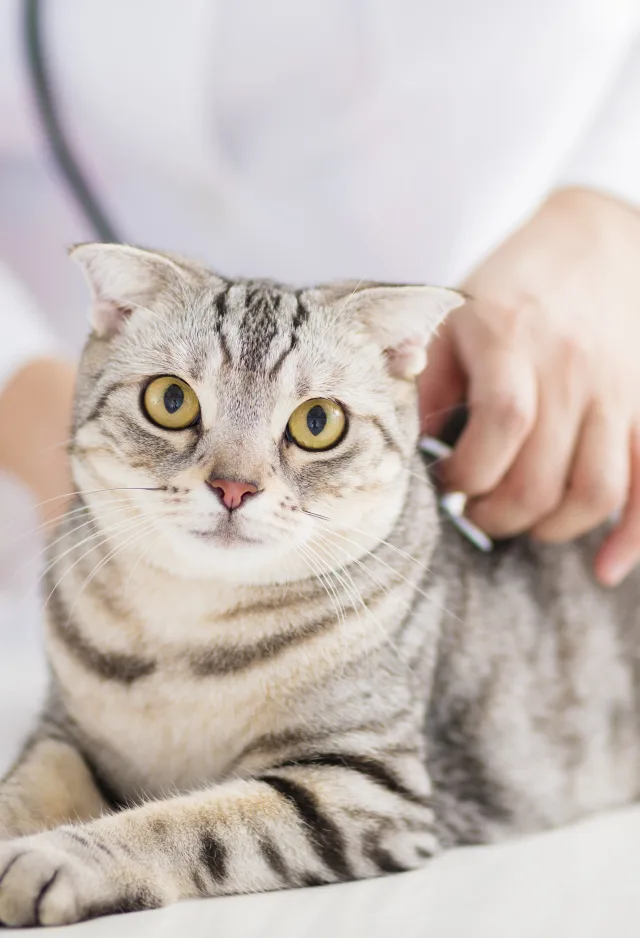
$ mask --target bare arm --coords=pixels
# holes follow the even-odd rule
[[[11,377],[7,385],[0,390],[0,468],[18,478],[33,494],[40,507],[41,518],[52,518],[64,509],[65,499],[60,497],[71,491],[66,448],[69,432],[75,375],[75,367],[64,361],[52,358],[45,358],[30,361]]]

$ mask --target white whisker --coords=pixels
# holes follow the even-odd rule
[[[48,566],[42,575],[41,579],[55,566],[57,562],[73,550],[94,539],[109,530],[109,535],[86,551],[67,568],[59,579],[55,584],[48,595],[43,605],[43,609],[46,608],[47,604],[66,576],[87,556],[92,552],[110,540],[113,534],[117,533],[126,534],[133,529],[150,523],[148,518],[139,518],[134,521],[127,519],[117,524],[104,529],[75,545],[54,559],[52,563]]]
[[[74,611],[85,589],[101,569],[118,554],[150,532],[155,527],[155,521],[147,518],[147,525],[141,531],[138,526],[134,531],[134,534],[123,543],[115,547],[97,564],[94,567],[83,583],[69,611],[68,622],[71,620]]]
[[[388,541],[382,538],[377,537],[375,533],[350,525],[344,529],[361,535],[364,537],[374,537],[378,543],[383,545],[416,565],[426,572],[430,572],[430,567],[422,561]],[[360,548],[363,546],[354,541],[351,544]],[[330,532],[334,533],[333,528]]]
[[[66,439],[50,445],[39,450],[38,455],[44,455],[53,451],[59,449],[67,447],[73,443],[75,438],[70,437]]]
[[[350,573],[343,564],[338,563],[338,571],[334,569],[330,569],[330,574],[336,578],[341,585],[357,617],[359,622],[361,622],[360,610],[356,605],[354,601],[354,597],[362,606],[366,613],[373,617],[371,612],[367,607]],[[346,660],[346,633],[343,629],[343,667]],[[317,549],[323,549],[326,555],[328,553],[322,543],[314,543],[316,557],[317,555]],[[329,553],[329,562],[335,562],[335,559]],[[347,576],[351,586],[349,584],[342,575],[343,573]]]
[[[363,278],[360,278],[354,288],[345,301],[338,313],[338,317],[342,315],[348,304],[356,293],[363,281]]]
[[[344,627],[346,621],[344,609],[340,601],[340,597],[334,585],[320,566],[320,573],[318,573],[318,561],[308,549],[308,545],[297,544],[296,546],[298,551],[306,562],[329,596],[332,601],[338,619]]]
[[[341,599],[340,592],[331,579],[333,572],[329,570],[315,574],[329,595],[335,596],[335,601],[334,608],[336,608],[338,613],[338,621],[340,628],[340,635],[342,647],[342,654],[343,668],[346,661],[346,634],[347,626],[346,611]],[[319,564],[321,572],[323,567],[322,561],[311,548],[309,544],[305,544],[304,549],[317,569]]]
[[[20,534],[11,541],[11,546],[27,538],[40,533],[44,534],[52,527],[62,524],[65,519],[76,517],[82,514],[92,511],[91,505],[83,505],[77,508],[67,510],[61,515],[41,522]],[[124,496],[117,495],[113,497],[119,502],[125,502],[131,504],[129,499]],[[105,490],[108,495],[111,490]]]
[[[94,533],[74,544],[63,552],[58,554],[52,558],[40,575],[39,580],[42,580],[53,567],[62,559],[75,550],[81,547],[85,544],[100,537],[107,536],[99,543],[104,543],[110,539],[111,534],[116,533],[119,529],[132,523],[132,519],[129,516],[109,525],[102,527],[98,527]],[[137,520],[146,520],[146,516],[138,516]]]
[[[77,531],[95,521],[95,517],[92,513],[88,521],[75,525],[48,543],[34,555],[30,556],[14,573],[15,578],[53,550],[59,543]],[[85,506],[71,512],[66,517],[75,516],[74,520],[80,520],[83,513],[91,513],[91,506]],[[124,507],[110,508],[111,512],[118,514],[127,511],[134,513],[136,507],[128,502]],[[50,567],[46,567],[39,577],[37,583],[46,575]],[[164,506],[154,505],[154,510],[158,510]],[[89,539],[85,539],[75,546],[80,546]],[[99,535],[100,531],[96,531],[95,537]],[[30,533],[34,533],[39,529],[35,529]],[[66,556],[62,553],[59,557]],[[147,506],[146,512],[150,511]]]
[[[418,594],[422,596],[436,608],[450,616],[458,621],[462,621],[454,613],[439,604],[422,588],[381,558],[374,552],[366,548],[357,542],[330,528],[325,527],[325,531],[332,535],[362,550],[365,554],[370,556],[380,564],[388,569],[402,580],[410,585]],[[411,555],[386,541],[381,539],[379,543],[384,544],[409,560],[421,567],[423,571],[430,572],[431,568],[427,565],[422,563]],[[347,529],[358,533],[362,533],[366,536],[371,536],[351,526]]]
[[[162,531],[147,547],[143,549],[133,566],[129,574],[123,593],[127,595],[132,579],[134,572],[142,560],[154,546],[162,536]]]
[[[360,560],[352,557],[346,549],[335,544],[328,538],[323,535],[317,535],[327,544],[335,550],[339,550],[346,555],[349,563],[355,563],[378,586],[385,595],[388,595],[391,591],[390,587],[383,583],[376,577],[371,572],[365,564]],[[357,591],[358,597],[368,615],[376,626],[387,644],[391,647],[400,661],[404,661],[403,657],[392,637],[382,624],[371,608],[364,600],[360,591]],[[341,563],[341,568],[353,583],[353,580],[346,565]],[[403,601],[403,605],[409,607],[410,603]]]

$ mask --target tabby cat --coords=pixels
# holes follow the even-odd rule
[[[436,497],[416,448],[418,428],[415,385],[433,329],[462,298],[453,291],[425,287],[344,283],[299,290],[264,281],[227,281],[190,260],[125,246],[83,244],[72,252],[86,273],[93,293],[92,330],[80,367],[71,452],[77,495],[52,543],[46,605],[51,688],[41,721],[0,788],[0,921],[8,925],[62,924],[112,912],[159,907],[178,899],[330,883],[413,869],[452,845],[492,842],[635,799],[639,781],[638,683],[640,580],[606,593],[590,577],[595,536],[566,547],[540,546],[518,538],[483,556],[439,518]]]

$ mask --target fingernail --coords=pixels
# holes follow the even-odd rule
[[[616,587],[622,582],[629,572],[631,568],[629,564],[621,563],[613,561],[608,563],[600,568],[597,575],[602,585],[609,587]]]

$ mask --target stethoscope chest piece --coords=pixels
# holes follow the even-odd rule
[[[462,492],[450,492],[439,497],[439,503],[442,510],[458,531],[478,549],[484,552],[490,552],[493,548],[493,543],[490,537],[476,525],[464,516],[467,501],[467,497]],[[441,441],[433,437],[425,436],[420,439],[419,448],[423,453],[436,459],[448,458],[452,453],[452,449]]]

